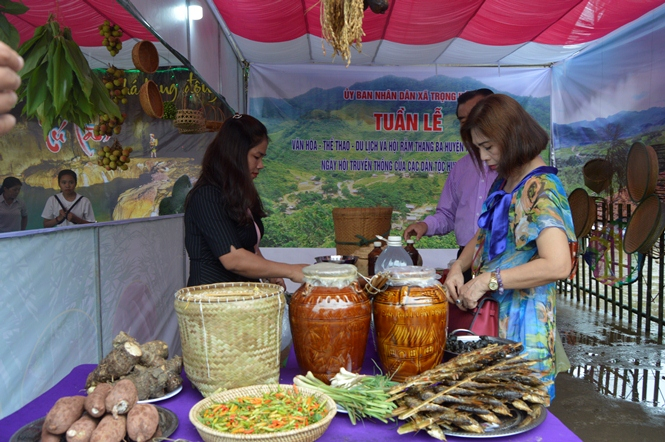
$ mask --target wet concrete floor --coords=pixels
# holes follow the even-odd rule
[[[572,368],[556,377],[556,396],[549,410],[585,442],[628,441],[665,441],[665,345],[660,345],[636,332],[634,327],[614,319],[611,315],[560,296],[557,300],[557,325]]]

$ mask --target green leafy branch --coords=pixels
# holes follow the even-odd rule
[[[20,41],[20,36],[16,28],[10,23],[6,17],[6,14],[17,15],[23,14],[30,9],[21,2],[15,2],[11,0],[0,0],[0,40],[8,44],[11,48],[16,50]]]
[[[101,113],[120,118],[121,114],[119,107],[109,97],[108,92],[100,78],[94,74],[79,47],[73,40],[69,28],[60,29],[59,23],[50,16],[46,25],[36,28],[33,37],[21,45],[18,52],[25,59],[25,66],[21,71],[22,85],[18,92],[19,100],[25,100],[23,114],[30,118],[37,118],[42,126],[43,133],[45,140],[50,130],[66,120],[75,124],[82,128],[94,121]]]

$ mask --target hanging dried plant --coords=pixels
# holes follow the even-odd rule
[[[362,22],[364,14],[364,4],[363,0],[321,0],[321,13],[320,17],[323,37],[332,47],[334,51],[333,58],[339,54],[349,67],[351,60],[350,46],[352,46],[359,52],[361,52],[362,43],[362,38],[365,34],[362,28]],[[322,44],[324,56],[326,54],[325,45]]]

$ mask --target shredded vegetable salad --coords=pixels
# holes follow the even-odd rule
[[[258,434],[271,433],[298,429],[320,421],[328,412],[325,402],[315,397],[301,394],[294,385],[294,390],[279,390],[265,393],[260,397],[245,396],[221,403],[214,403],[200,413],[199,419],[202,424],[221,432],[237,434]]]

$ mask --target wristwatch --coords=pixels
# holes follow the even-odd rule
[[[491,272],[490,277],[489,284],[488,282],[488,287],[490,291],[494,291],[498,290],[499,286],[499,285],[497,277],[496,272]]]

